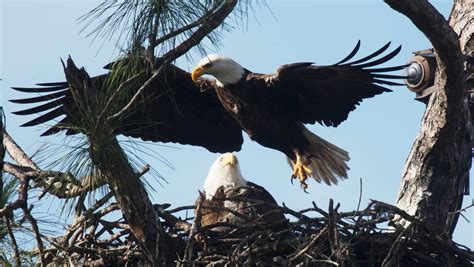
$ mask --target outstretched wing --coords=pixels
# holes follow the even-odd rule
[[[360,40],[351,53],[345,58],[334,65],[324,66],[316,66],[311,63],[298,63],[279,66],[276,75],[266,77],[267,88],[284,97],[277,97],[281,103],[275,103],[280,106],[286,106],[295,120],[304,123],[319,123],[326,126],[336,126],[346,119],[348,115],[362,100],[391,90],[384,87],[386,85],[402,85],[389,79],[402,79],[406,76],[391,75],[385,73],[403,69],[407,66],[383,67],[375,67],[390,60],[400,52],[401,46],[385,55],[381,55],[389,48],[390,42],[374,53],[360,59],[351,61],[360,48]]]
[[[241,127],[225,110],[220,103],[214,89],[215,81],[203,80],[198,83],[193,82],[189,73],[171,64],[168,70],[162,76],[157,78],[143,93],[143,97],[149,99],[139,108],[135,109],[123,119],[120,127],[116,129],[116,133],[139,138],[156,142],[170,142],[193,145],[202,146],[212,152],[239,151],[243,142]],[[18,91],[26,93],[33,93],[40,96],[9,101],[21,104],[36,104],[37,106],[12,113],[19,115],[28,115],[38,113],[43,113],[36,118],[21,126],[35,126],[56,119],[55,124],[41,135],[50,135],[66,129],[68,134],[76,134],[76,130],[70,128],[65,129],[63,125],[72,125],[81,128],[81,120],[79,112],[71,93],[68,83],[64,82],[57,83],[41,83],[39,88],[12,88]],[[91,81],[98,84],[98,94],[108,74],[99,76],[93,77]]]

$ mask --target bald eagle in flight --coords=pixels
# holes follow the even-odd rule
[[[217,158],[211,167],[204,183],[204,190],[201,195],[204,199],[202,205],[202,210],[201,227],[212,225],[221,222],[227,222],[234,225],[239,225],[249,223],[246,218],[253,222],[257,221],[260,223],[271,223],[275,226],[279,226],[286,221],[282,212],[275,211],[276,202],[269,192],[262,187],[251,182],[245,180],[242,174],[237,157],[232,153],[225,153]],[[215,227],[213,231],[225,231],[226,227]],[[229,209],[245,216],[245,218],[228,211]],[[200,201],[199,197],[196,202]]]
[[[324,126],[338,126],[362,100],[389,91],[384,85],[400,85],[389,79],[401,79],[405,77],[385,73],[402,69],[406,66],[386,67],[377,67],[398,55],[401,47],[383,55],[391,43],[367,56],[353,60],[360,46],[359,41],[352,52],[342,60],[332,65],[318,66],[310,62],[293,63],[280,66],[274,74],[253,73],[231,59],[220,55],[210,55],[202,59],[191,74],[171,64],[165,73],[155,79],[143,92],[141,106],[123,116],[121,126],[115,129],[116,133],[157,142],[171,142],[201,146],[212,152],[223,152],[239,151],[243,142],[242,129],[253,140],[266,147],[283,152],[288,158],[293,170],[291,178],[298,178],[303,189],[307,188],[306,180],[311,176],[318,182],[336,184],[339,179],[347,178],[349,156],[347,152],[312,133],[303,125],[318,123]],[[81,116],[67,82],[37,84],[42,88],[13,88],[19,91],[29,93],[49,93],[31,98],[10,100],[15,103],[39,105],[14,113],[21,116],[40,112],[46,112],[22,126],[31,126],[40,124],[62,116],[62,118],[42,135],[48,135],[64,130],[67,125],[81,126]],[[93,99],[95,94],[99,94],[108,74],[90,78],[98,90],[87,90],[87,99]],[[81,127],[66,128],[66,134],[75,134]],[[212,75],[215,79],[203,78],[204,74]]]

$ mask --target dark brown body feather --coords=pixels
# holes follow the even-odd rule
[[[216,192],[212,199],[209,200],[205,199],[202,204],[202,214],[201,227],[212,225],[218,223],[223,222],[239,226],[244,224],[267,223],[273,223],[280,225],[286,221],[284,215],[281,211],[276,210],[277,204],[271,194],[262,187],[248,181],[246,187],[232,187],[228,188],[220,187]],[[218,231],[224,231],[229,227],[217,227],[211,230]],[[231,210],[237,213],[229,212]]]
[[[278,150],[292,157],[292,149],[295,147],[304,147],[308,145],[300,129],[299,122],[295,120],[294,110],[288,108],[292,103],[296,104],[296,99],[287,94],[278,88],[268,87],[268,83],[260,76],[252,73],[248,73],[245,79],[234,85],[217,88],[217,94],[224,107],[239,123],[242,128],[249,136],[253,140],[264,146]],[[277,104],[283,101],[280,105]]]

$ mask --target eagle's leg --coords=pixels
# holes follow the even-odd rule
[[[297,178],[299,179],[301,188],[306,192],[307,187],[308,189],[308,185],[306,182],[307,178],[312,175],[312,170],[307,166],[306,165],[304,160],[302,156],[297,152],[296,153],[296,160],[293,165],[293,170],[292,177],[291,175],[292,180]]]

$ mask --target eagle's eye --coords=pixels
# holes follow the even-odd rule
[[[205,64],[202,66],[205,68],[210,68],[212,66],[212,62],[209,62]]]

